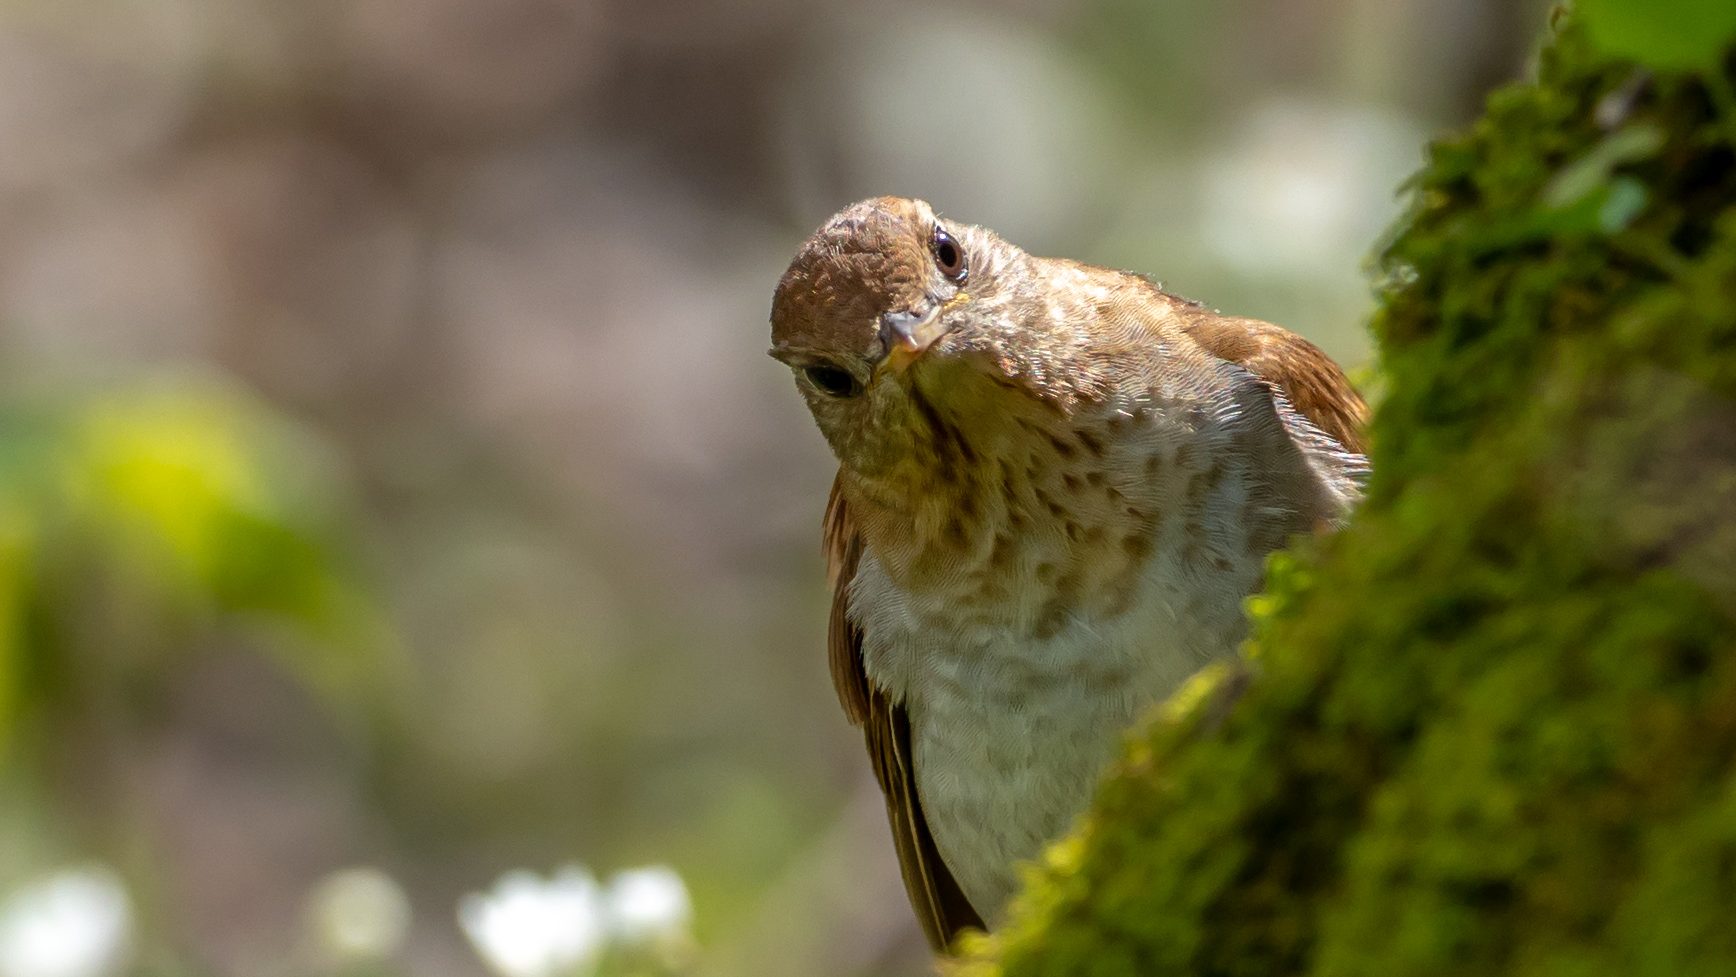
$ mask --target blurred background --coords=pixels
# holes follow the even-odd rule
[[[1369,359],[1363,259],[1400,207],[1394,194],[1432,132],[1470,120],[1489,88],[1519,75],[1544,22],[1542,0],[1014,0],[946,5],[800,0],[8,0],[0,5],[0,969],[0,977],[363,973],[519,977],[633,968],[722,975],[910,975],[927,970],[857,733],[844,724],[822,662],[825,598],[816,529],[833,467],[783,368],[764,356],[770,291],[800,240],[836,209],[873,193],[922,196],[956,219],[989,225],[1028,249],[1147,272],[1206,304],[1291,325],[1352,366]],[[668,938],[653,962],[610,963],[637,920]]]

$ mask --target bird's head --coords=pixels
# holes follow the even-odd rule
[[[775,291],[771,316],[773,356],[789,366],[819,426],[845,467],[872,478],[932,444],[937,411],[952,416],[994,409],[995,399],[1008,397],[1008,374],[1014,372],[1008,338],[1020,318],[1015,300],[1028,255],[985,229],[941,219],[924,201],[883,197],[857,203],[831,218],[803,244]]]

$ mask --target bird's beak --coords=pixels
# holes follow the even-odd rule
[[[903,372],[933,344],[948,332],[950,327],[942,321],[943,313],[967,300],[968,296],[961,292],[944,303],[931,301],[924,309],[883,313],[880,323],[880,334],[885,354],[876,372]]]

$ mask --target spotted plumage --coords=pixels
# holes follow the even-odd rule
[[[828,658],[846,716],[864,727],[914,909],[932,943],[942,948],[959,929],[995,921],[1013,889],[1016,863],[1034,856],[1082,809],[1122,730],[1201,665],[1232,652],[1246,630],[1241,601],[1259,587],[1265,556],[1291,538],[1339,522],[1360,492],[1364,406],[1336,366],[1315,347],[1274,325],[1217,315],[1131,274],[1029,255],[984,229],[941,219],[922,202],[880,197],[843,210],[806,241],[777,287],[772,310],[773,354],[788,365],[840,464],[824,526],[833,597]]]

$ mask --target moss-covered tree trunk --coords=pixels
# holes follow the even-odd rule
[[[1415,208],[1383,256],[1383,304],[1376,320],[1386,394],[1374,425],[1374,479],[1366,504],[1347,531],[1275,561],[1267,595],[1256,600],[1252,663],[1199,683],[1136,741],[1074,838],[1054,850],[1003,934],[974,947],[961,968],[974,977],[1189,975],[1381,977],[1486,975],[1721,977],[1736,974],[1736,151],[1736,64],[1727,47],[1698,67],[1647,69],[1593,44],[1580,24],[1561,15],[1534,82],[1499,92],[1470,133],[1437,145],[1414,184]]]

